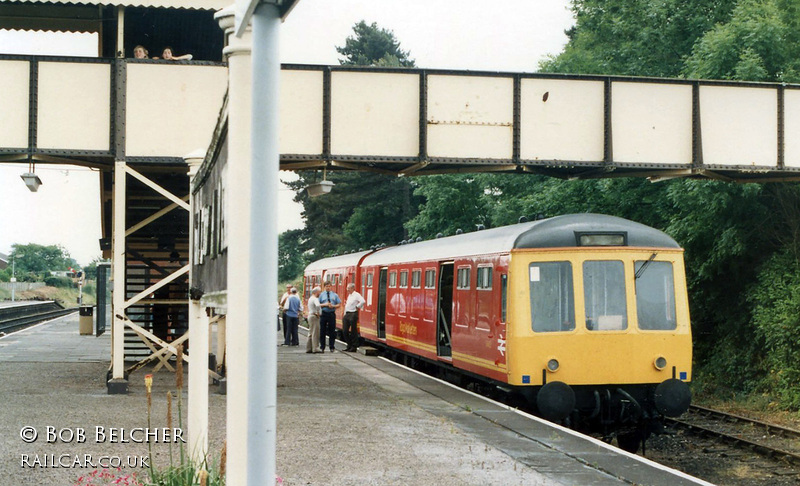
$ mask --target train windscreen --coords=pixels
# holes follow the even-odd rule
[[[675,330],[677,325],[673,266],[671,262],[661,261],[635,261],[635,274],[639,277],[635,279],[638,323],[638,327],[643,330]]]
[[[575,329],[574,301],[572,271],[571,263],[566,261],[559,261],[555,262],[538,262],[529,264],[531,324],[534,332],[548,332],[571,331]]]

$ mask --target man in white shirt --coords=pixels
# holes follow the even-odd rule
[[[321,287],[317,286],[312,289],[310,298],[308,300],[308,313],[307,317],[309,328],[308,337],[306,347],[306,353],[319,353],[319,340],[321,309],[319,298],[321,291]]]
[[[357,351],[359,341],[358,326],[358,310],[364,307],[366,303],[365,299],[355,290],[355,283],[348,283],[347,290],[348,295],[345,306],[345,312],[343,318],[343,336],[347,346],[345,351],[349,352],[353,352]]]

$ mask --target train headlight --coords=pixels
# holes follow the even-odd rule
[[[660,371],[666,368],[667,364],[667,362],[666,358],[662,356],[658,356],[654,361],[653,363],[655,368]]]
[[[560,365],[558,360],[554,358],[552,358],[548,360],[547,365],[547,370],[550,372],[555,372],[559,369]]]

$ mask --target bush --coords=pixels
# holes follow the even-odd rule
[[[66,277],[49,276],[45,277],[44,281],[46,285],[51,287],[68,288],[73,287],[74,285],[71,279]]]
[[[797,345],[800,340],[800,264],[790,252],[775,253],[760,270],[756,284],[748,292],[748,300],[753,309],[753,320],[757,334],[764,344],[763,353],[763,365],[768,373],[764,387],[778,396],[783,405],[791,409],[800,410],[800,389],[796,386],[800,379],[800,349]]]

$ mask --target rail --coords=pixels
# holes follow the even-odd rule
[[[666,419],[667,423],[675,427],[686,429],[690,432],[711,437],[733,446],[748,449],[771,458],[779,458],[795,465],[800,465],[800,453],[786,449],[793,448],[788,441],[800,438],[800,430],[793,429],[752,419],[737,415],[693,405],[681,419]],[[736,430],[720,430],[725,427],[732,427]]]
[[[20,330],[37,323],[50,319],[76,312],[79,308],[72,308],[66,309],[58,303],[54,301],[42,301],[44,302],[24,303],[0,307],[0,333],[7,334]]]

